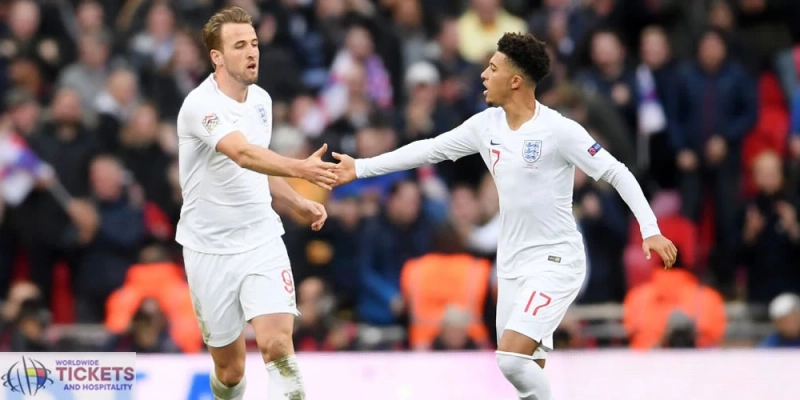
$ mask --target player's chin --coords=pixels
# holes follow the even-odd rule
[[[246,85],[252,85],[257,83],[258,79],[258,74],[257,72],[253,74],[248,73],[244,75],[244,79],[243,80]]]
[[[486,102],[490,107],[494,105],[493,104],[492,98],[488,90],[485,90],[483,93]]]

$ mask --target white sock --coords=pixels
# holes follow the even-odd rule
[[[306,400],[302,378],[296,359],[295,355],[291,355],[268,363],[266,365],[269,378],[267,400]]]
[[[218,380],[214,371],[212,370],[210,377],[211,388],[214,395],[214,400],[242,400],[244,396],[246,384],[246,379],[244,376],[238,384],[232,387],[227,386]]]
[[[501,351],[496,351],[496,357],[498,365],[500,369],[506,378],[516,389],[520,400],[552,400],[549,382],[542,368],[535,362],[531,356]]]

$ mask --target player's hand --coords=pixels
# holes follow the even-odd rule
[[[310,200],[305,199],[299,203],[296,209],[299,214],[307,221],[311,223],[312,230],[317,231],[321,229],[328,217],[325,207],[321,204]]]
[[[332,155],[335,159],[339,160],[335,170],[337,177],[337,186],[346,184],[351,182],[357,179],[355,168],[355,160],[351,157],[347,155],[334,152],[333,151]]]
[[[337,164],[322,161],[321,157],[327,151],[327,144],[323,144],[319,149],[306,159],[300,162],[299,168],[297,173],[298,177],[329,190],[337,183],[337,174],[333,172]]]
[[[651,260],[651,251],[656,252],[661,258],[663,260],[665,269],[670,269],[676,261],[677,257],[677,247],[668,239],[661,235],[655,235],[644,240],[642,246],[646,259]]]

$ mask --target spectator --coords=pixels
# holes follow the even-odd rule
[[[440,77],[436,67],[424,60],[413,65],[407,70],[405,79],[409,102],[403,113],[398,116],[400,129],[404,134],[403,143],[417,140],[435,137],[457,124],[458,115],[454,109],[440,101]]]
[[[139,89],[136,75],[131,71],[123,69],[117,69],[110,74],[105,89],[97,96],[93,108],[98,114],[97,140],[99,151],[117,154],[120,150],[120,139],[122,127],[128,123],[139,100]]]
[[[430,49],[429,60],[436,65],[441,74],[441,96],[445,102],[455,107],[461,119],[466,120],[475,112],[482,110],[486,107],[485,101],[482,95],[484,88],[480,79],[481,66],[467,60],[460,52],[461,35],[457,19],[449,18],[443,18],[439,24],[438,32],[435,38],[435,45]]]
[[[402,43],[402,49],[403,69],[406,70],[416,63],[424,60],[427,44],[427,37],[423,20],[421,0],[408,0],[395,3],[392,10],[395,33],[395,35]]]
[[[360,208],[360,200],[355,197],[350,197],[336,203],[329,210],[330,220],[326,225],[331,238],[333,249],[333,256],[330,267],[330,283],[340,306],[351,308],[358,297],[360,285],[353,277],[358,275],[358,268],[360,234],[363,228],[363,221]]]
[[[329,121],[334,121],[344,114],[352,93],[348,93],[347,84],[349,72],[357,66],[363,68],[366,98],[379,109],[386,110],[390,109],[393,103],[393,90],[389,73],[379,55],[375,52],[373,39],[369,30],[365,26],[354,25],[348,30],[345,42],[345,46],[336,56],[331,67],[329,86],[322,92],[322,104]]]
[[[141,193],[136,193],[136,188],[132,189],[125,187],[123,166],[116,159],[106,156],[100,156],[93,160],[90,174],[93,194],[96,201],[99,223],[96,234],[92,236],[87,248],[85,257],[78,272],[77,319],[83,323],[99,323],[104,320],[106,313],[105,307],[108,296],[123,284],[128,268],[137,261],[139,251],[144,235],[144,219],[141,208]]]
[[[409,327],[409,341],[411,348],[421,350],[439,347],[438,350],[453,348],[458,349],[477,348],[478,344],[488,346],[488,335],[487,328],[483,323],[484,306],[489,297],[489,292],[491,265],[488,260],[475,257],[466,253],[463,242],[454,229],[446,225],[436,232],[433,252],[406,262],[403,267],[400,279],[400,287],[402,294],[408,305]]]
[[[593,66],[581,72],[577,79],[588,91],[595,92],[614,105],[618,114],[622,116],[630,132],[635,132],[638,125],[636,112],[639,101],[639,94],[637,90],[636,77],[635,72],[626,66],[626,51],[618,35],[611,31],[602,30],[593,34],[591,44],[591,55]]]
[[[648,168],[652,177],[662,189],[675,187],[675,170],[674,155],[670,145],[668,131],[671,127],[670,122],[675,109],[675,97],[673,91],[677,84],[678,67],[672,54],[670,42],[666,32],[659,27],[652,26],[644,29],[641,36],[641,56],[642,62],[636,70],[636,89],[638,93],[637,116],[638,124],[636,131],[640,145],[638,147],[642,153],[639,157],[639,164],[643,167]]]
[[[784,293],[771,300],[769,307],[769,314],[775,328],[775,332],[766,337],[760,345],[767,348],[795,348],[800,347],[800,296],[793,293]]]
[[[113,335],[106,344],[104,351],[146,353],[176,353],[181,352],[172,340],[169,334],[168,323],[160,308],[158,301],[152,298],[146,298],[141,303],[133,317],[128,331],[118,335]]]
[[[432,248],[432,241],[434,228],[422,212],[422,199],[418,185],[411,181],[399,181],[391,186],[388,201],[379,214],[366,223],[362,232],[359,248],[359,277],[361,285],[359,289],[360,297],[357,301],[357,313],[363,322],[376,325],[389,325],[399,323],[406,310],[406,302],[400,291],[400,279],[402,267],[407,260],[427,254]]]
[[[24,59],[33,60],[43,72],[45,80],[52,82],[67,59],[61,52],[59,43],[53,38],[41,34],[42,29],[41,22],[41,11],[36,1],[28,0],[14,2],[7,17],[8,25],[8,30],[3,36],[2,46],[0,46],[0,53],[4,60]]]
[[[87,33],[80,38],[78,46],[79,50],[79,60],[65,68],[59,75],[58,82],[59,87],[68,87],[78,92],[84,111],[88,111],[92,109],[98,96],[102,93],[106,85],[111,68],[109,60],[111,43],[111,39],[106,31],[99,33]]]
[[[160,118],[166,120],[176,120],[180,104],[186,95],[208,77],[211,68],[204,56],[202,45],[196,37],[189,32],[179,31],[174,34],[174,51],[170,52],[170,58],[157,69],[149,70],[144,79],[147,94],[157,106]],[[281,67],[272,64],[272,69]]]
[[[163,147],[160,139],[161,129],[158,118],[158,112],[152,104],[141,104],[134,109],[128,124],[123,127],[120,138],[121,146],[119,154],[125,168],[131,172],[131,178],[143,189],[145,197],[169,215],[177,214],[178,205],[171,199],[167,174],[172,158]]]
[[[163,68],[171,59],[175,46],[175,17],[174,12],[166,2],[154,2],[147,12],[145,29],[133,36],[129,44],[130,57],[134,65],[138,68],[152,69],[157,70]]]
[[[11,334],[11,342],[10,351],[15,352],[46,352],[50,350],[50,346],[46,339],[46,331],[50,323],[50,313],[45,305],[39,298],[25,300],[20,304],[19,313],[15,322],[13,330]]]
[[[712,264],[716,277],[729,295],[733,278],[733,260],[731,255],[735,254],[736,230],[735,222],[740,202],[738,194],[742,140],[754,125],[757,115],[757,94],[755,82],[738,63],[728,58],[726,43],[721,33],[710,29],[701,38],[698,48],[697,59],[686,66],[682,72],[675,100],[678,105],[673,126],[670,130],[672,144],[677,153],[677,163],[684,214],[696,222],[700,221],[707,186],[716,200],[714,210],[717,237]]]
[[[308,278],[301,283],[298,288],[298,309],[300,313],[293,338],[297,351],[339,351],[352,349],[355,342],[355,329],[353,325],[340,322],[332,314],[335,304],[335,300],[327,290],[323,281],[317,278]]]
[[[0,310],[0,347],[4,351],[9,351],[14,344],[17,336],[17,322],[22,318],[22,304],[41,304],[42,297],[39,288],[31,282],[22,281],[12,284],[8,290],[8,294]]]
[[[41,289],[45,300],[49,305],[52,290],[53,271],[58,261],[65,261],[75,279],[86,246],[97,227],[97,216],[92,206],[85,200],[90,196],[89,169],[96,147],[93,135],[81,118],[82,108],[79,94],[72,89],[62,88],[56,93],[49,111],[50,117],[28,141],[35,152],[56,171],[57,179],[72,198],[67,204],[62,204],[49,192],[33,192],[26,201],[24,215],[33,222],[25,227],[25,236],[30,238],[29,250],[31,278]]]
[[[620,263],[628,232],[628,225],[621,200],[615,191],[601,183],[592,181],[580,170],[575,171],[575,189],[573,199],[575,206],[575,213],[586,242],[588,263],[591,267],[591,273],[587,275],[587,287],[580,299],[580,303],[592,303],[617,302],[621,301],[624,295],[624,276]]]
[[[275,42],[278,31],[278,23],[274,15],[266,14],[262,19],[258,29],[260,53],[258,85],[266,89],[275,102],[286,102],[298,95],[303,88],[302,82],[301,69],[298,68],[296,60],[292,57],[292,53]],[[197,56],[201,53],[197,52],[196,60],[205,68],[205,61]]]
[[[716,290],[701,284],[691,272],[683,268],[679,258],[672,270],[654,270],[651,281],[629,291],[624,300],[624,327],[629,336],[632,349],[644,350],[665,347],[693,347],[701,348],[716,347],[720,345],[726,330],[727,319],[722,298]]]
[[[460,34],[460,53],[469,62],[481,64],[493,54],[496,48],[496,43],[505,32],[527,32],[527,26],[523,20],[508,13],[503,7],[500,0],[471,0],[469,9],[459,18],[458,23]]]
[[[439,332],[432,342],[430,349],[436,351],[452,351],[479,350],[480,348],[473,338],[469,333],[469,328],[472,321],[472,317],[469,312],[452,306],[448,306],[445,311],[441,321],[441,327]]]
[[[123,286],[113,292],[106,303],[105,328],[113,334],[122,334],[129,329],[132,319],[144,299],[151,298],[157,299],[163,313],[168,320],[170,339],[185,353],[197,353],[203,348],[202,335],[196,316],[189,289],[182,266],[172,261],[167,248],[158,244],[151,244],[141,250],[138,263],[128,268]]]
[[[796,267],[797,254],[800,249],[800,221],[798,220],[796,199],[788,196],[785,190],[782,161],[778,155],[767,150],[754,159],[752,166],[754,179],[758,192],[755,198],[746,205],[745,210],[740,218],[741,224],[741,261],[747,266],[748,276],[748,301],[766,305],[769,301],[785,291],[800,292],[800,274]]]

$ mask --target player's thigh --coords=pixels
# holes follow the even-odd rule
[[[553,347],[553,334],[561,322],[580,291],[584,273],[580,266],[573,269],[565,266],[565,270],[541,272],[525,279],[520,289],[516,294],[509,319],[504,328],[503,335],[500,340],[499,350],[531,355],[540,359],[544,358],[543,351],[551,351]]]
[[[295,284],[286,248],[282,240],[278,239],[262,247],[262,254],[254,261],[253,268],[248,270],[249,274],[244,277],[239,294],[241,304],[246,320],[250,322],[254,328],[258,345],[266,361],[273,360],[293,353],[292,336],[295,316],[299,315],[296,304]]]
[[[282,314],[299,315],[296,304],[295,283],[287,251],[282,239],[278,238],[262,246],[253,255],[249,261],[247,273],[243,278],[239,292],[239,299],[246,320],[249,321],[261,315]]]
[[[495,323],[498,344],[503,335],[505,327],[509,320],[513,309],[517,293],[521,288],[521,284],[524,280],[524,278],[520,277],[511,279],[498,278],[497,287],[496,324]]]
[[[192,301],[199,326],[203,335],[203,339],[207,346],[218,348],[223,348],[236,341],[243,331],[245,324],[244,314],[239,301],[239,288],[242,280],[236,273],[236,267],[240,265],[242,255],[219,255],[200,253],[184,248],[184,257],[186,273]]]

